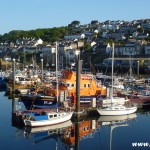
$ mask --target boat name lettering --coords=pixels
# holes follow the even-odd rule
[[[44,104],[50,104],[48,105],[52,104],[52,102],[44,101]]]

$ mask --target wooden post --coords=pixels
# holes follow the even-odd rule
[[[76,113],[79,114],[80,112],[80,83],[81,69],[81,65],[80,54],[78,54],[77,57],[76,73]]]
[[[13,83],[12,90],[12,94],[15,94],[15,59],[13,59]]]

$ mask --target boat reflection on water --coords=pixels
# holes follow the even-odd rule
[[[99,130],[100,125],[97,122],[97,120],[86,120],[82,121],[78,123],[74,123],[71,128],[68,128],[65,133],[66,134],[63,134],[61,138],[63,142],[64,143],[71,148],[75,147],[75,149],[79,149],[79,146],[80,144],[78,143],[82,140],[85,140],[89,138],[94,138],[95,132],[96,134],[97,130]],[[79,145],[77,147],[77,142]]]
[[[49,140],[54,139],[56,142],[56,144],[59,140],[65,148],[65,149],[76,148],[76,141],[78,141],[80,143],[81,140],[85,140],[89,138],[94,138],[95,133],[98,131],[100,126],[98,122],[97,124],[97,120],[90,120],[92,119],[88,120],[80,121],[78,124],[78,128],[76,127],[77,123],[70,121],[70,120],[64,123],[58,125],[41,127],[37,127],[33,128],[29,127],[25,127],[21,129],[20,130],[20,131],[25,138],[32,141],[33,144],[37,144],[49,139]],[[76,134],[78,131],[78,137],[77,134]]]
[[[100,116],[100,119],[99,117],[98,122],[101,122],[101,125],[106,125],[104,124],[108,125],[106,124],[110,125],[108,124],[122,123],[129,120],[135,119],[137,117],[136,113],[132,113],[134,114],[125,115],[115,116]]]
[[[36,128],[28,127],[24,127],[23,134],[24,132],[24,136],[28,139],[32,139],[31,138],[33,139],[33,143],[35,144],[43,141],[44,140],[49,139],[53,138],[51,139],[56,139],[57,142],[58,137],[61,136],[62,133],[63,135],[67,128],[68,128],[72,126],[72,122],[70,119],[69,121],[59,124],[50,126],[40,127],[34,127]]]
[[[44,132],[55,133],[57,130],[57,132],[66,128],[72,126],[72,123],[70,119],[69,121],[59,124],[49,126],[39,127],[34,127],[34,128],[27,126],[25,126],[24,131],[25,134],[31,134],[40,132]]]
[[[53,145],[62,149],[75,149],[79,150],[81,146],[83,149],[83,143],[86,143],[80,141],[84,141],[82,140],[89,142],[89,140],[95,140],[97,134],[99,134],[99,133],[103,135],[103,137],[106,137],[106,134],[105,129],[110,127],[110,147],[108,148],[112,149],[112,133],[115,128],[120,127],[125,127],[129,125],[129,120],[133,120],[137,117],[136,113],[133,114],[121,116],[101,116],[97,119],[92,119],[81,121],[76,122],[68,121],[64,123],[58,125],[41,127],[32,128],[30,127],[25,127],[21,129],[19,129],[23,136],[24,139],[24,137],[29,140],[35,145],[36,144],[41,143],[46,144],[43,142],[48,142],[54,140],[55,140],[55,145]],[[104,138],[103,144],[104,143],[109,140]],[[86,150],[88,144],[84,146]],[[105,144],[108,145],[108,142]]]
[[[131,120],[135,120],[137,116],[136,113],[132,113],[134,114],[125,115],[117,116],[101,116],[98,120],[99,123],[103,126],[109,126],[110,128],[110,132],[109,137],[110,135],[109,142],[109,149],[111,150],[113,149],[112,145],[113,143],[113,139],[112,141],[113,137],[113,130],[117,128],[124,127],[130,126],[129,125],[129,121]],[[115,146],[114,149],[118,149],[118,147],[116,148]]]

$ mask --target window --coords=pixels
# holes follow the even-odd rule
[[[85,89],[86,88],[86,84],[84,84]]]
[[[57,117],[57,114],[54,114],[54,117]]]
[[[90,87],[90,84],[88,84],[88,87]]]
[[[53,118],[53,115],[48,116],[51,118]]]
[[[86,131],[86,129],[87,128],[83,127],[83,131]]]

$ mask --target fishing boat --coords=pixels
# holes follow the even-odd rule
[[[20,99],[24,104],[26,107],[27,108],[31,108],[33,103],[34,103],[34,106],[39,107],[49,107],[54,104],[56,104],[56,99],[58,96],[58,101],[62,101],[67,100],[71,103],[75,104],[76,102],[76,72],[71,70],[64,70],[60,73],[62,74],[61,78],[59,78],[58,83],[58,87],[56,80],[51,81],[51,82],[48,86],[43,89],[43,93],[36,93],[38,92],[28,94],[20,95]],[[81,74],[80,83],[80,103],[87,103],[91,102],[94,97],[97,101],[99,98],[100,97],[105,97],[106,95],[106,87],[102,85],[101,86],[101,82],[96,80],[93,74]]]
[[[71,119],[73,112],[71,111],[65,112],[67,111],[63,112],[65,111],[45,111],[41,113],[33,113],[25,114],[23,117],[23,119],[25,126],[36,127],[48,126],[53,125],[60,124],[65,122]]]
[[[106,95],[106,87],[102,85],[101,86],[101,82],[98,82],[94,77],[94,75],[85,73],[87,74],[81,74],[80,83],[80,101],[81,103],[85,103],[92,102],[90,101],[94,98],[98,99],[100,97],[98,96],[105,97]],[[59,90],[58,94],[60,99],[62,96],[68,98],[66,99],[73,101],[73,102],[77,99],[75,98],[76,92],[76,76],[77,76],[75,71],[69,70],[63,70],[62,72],[62,76],[60,80],[59,81],[59,85],[58,90]],[[53,85],[47,88],[46,89],[46,95],[51,95],[56,96],[56,85],[54,80],[51,84]]]
[[[23,101],[23,103],[27,110],[28,109],[32,109],[33,107],[36,108],[46,108],[46,107],[48,108],[52,106],[55,107],[53,106],[57,105],[56,101],[57,97],[49,96],[45,95],[41,93],[38,93],[38,90],[35,88],[33,88],[29,90],[28,91],[26,94],[21,94],[19,98],[21,99],[19,99],[22,103]]]
[[[150,92],[149,90],[145,90],[142,89],[138,90],[131,92],[125,91],[121,91],[117,92],[117,95],[123,98],[125,97],[128,98],[129,102],[134,105],[138,107],[139,108],[145,107],[149,107],[150,105]]]
[[[114,59],[114,45],[113,43],[112,58],[112,80],[111,84],[112,82],[111,89],[111,94],[110,98],[111,104],[110,106],[102,108],[97,108],[97,110],[100,115],[109,116],[109,115],[113,116],[124,115],[130,114],[136,112],[137,108],[138,107],[128,106],[128,107],[123,105],[119,105],[114,103],[113,92],[113,75]],[[116,99],[117,101],[117,98]]]

